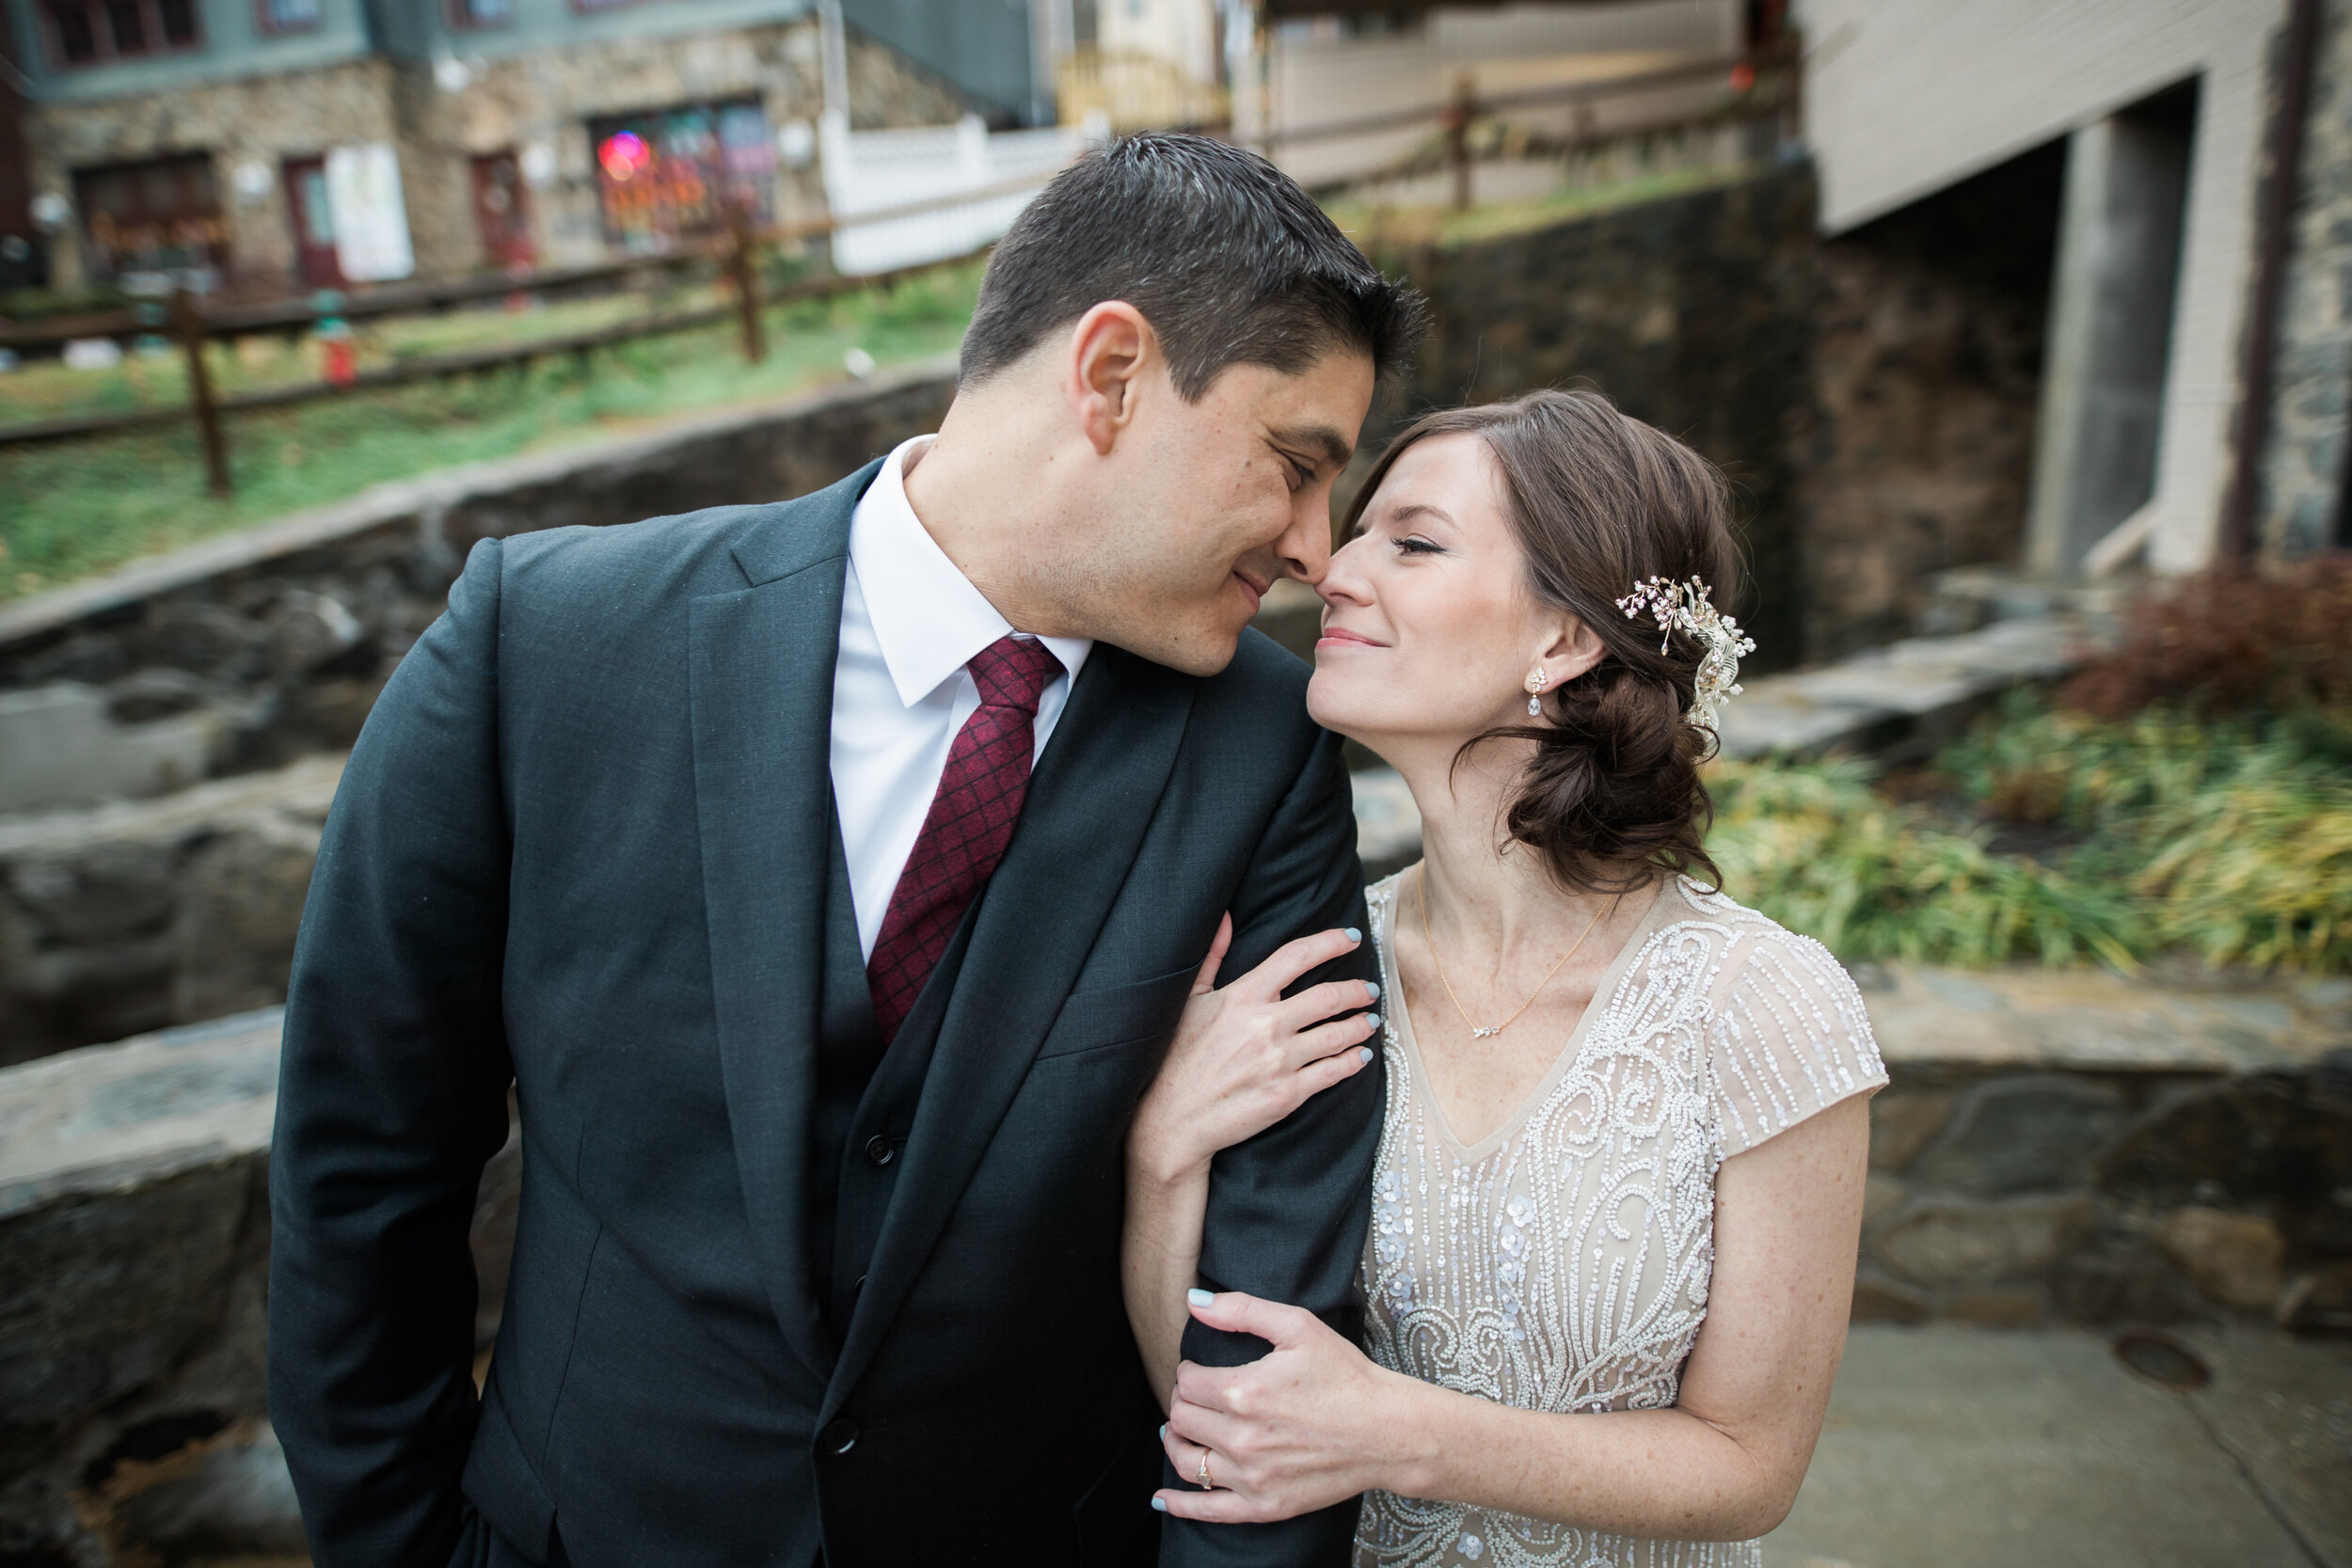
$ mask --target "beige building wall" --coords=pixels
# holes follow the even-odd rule
[[[1098,0],[1098,46],[1105,53],[1122,52],[1148,55],[1171,63],[1194,83],[1214,84],[1217,74],[1215,0]]]
[[[1823,230],[1837,234],[2194,76],[2201,90],[2157,460],[2156,491],[2147,521],[2149,561],[2161,571],[2189,571],[2212,559],[2229,467],[2229,435],[2239,394],[2238,359],[2249,278],[2258,159],[2266,109],[2265,55],[2284,16],[2283,0],[1798,0],[1805,40],[1805,134],[1820,167]]]

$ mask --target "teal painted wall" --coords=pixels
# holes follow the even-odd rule
[[[479,28],[454,28],[443,0],[372,0],[386,50],[419,57],[443,53],[496,58],[569,43],[628,38],[656,38],[786,22],[809,14],[814,0],[630,0],[585,10],[573,0],[510,0],[512,20],[501,25]]]
[[[309,68],[381,53],[418,60],[447,54],[496,58],[586,40],[672,36],[791,21],[810,14],[815,0],[640,0],[585,11],[573,0],[512,0],[513,21],[494,28],[453,28],[444,0],[322,0],[320,25],[301,34],[265,35],[260,28],[255,0],[198,0],[203,20],[203,42],[192,51],[70,70],[53,62],[35,0],[0,0],[36,98],[45,101],[75,101],[155,92],[226,76]],[[849,24],[951,81],[998,119],[1019,119],[1029,107],[1032,87],[1029,0],[844,0]]]
[[[62,67],[53,58],[45,28],[36,14],[39,0],[1,0],[21,68],[34,84],[33,98],[46,102],[72,102],[163,91],[195,83],[240,75],[310,68],[366,56],[373,45],[363,0],[320,0],[321,22],[301,33],[276,35],[262,32],[256,0],[196,0],[201,18],[202,41],[193,49],[126,61],[74,68]],[[424,4],[431,0],[400,0],[405,4]]]
[[[1030,0],[843,0],[844,18],[852,25],[950,80],[992,111],[991,119],[1025,119],[1031,102],[1033,71]]]

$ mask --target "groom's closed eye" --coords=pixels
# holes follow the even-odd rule
[[[1268,433],[1271,445],[1287,460],[1301,465],[1311,476],[1327,465],[1335,471],[1344,467],[1353,456],[1354,444],[1343,433],[1329,425],[1320,423],[1274,429]]]

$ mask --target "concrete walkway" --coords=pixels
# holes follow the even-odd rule
[[[2256,1327],[2182,1333],[2215,1371],[2210,1386],[2185,1396],[2142,1380],[2117,1362],[2105,1337],[2082,1330],[2005,1331],[1951,1326],[1856,1325],[1805,1487],[1791,1516],[1764,1544],[1769,1568],[2352,1568],[2352,1342],[2302,1340]]]

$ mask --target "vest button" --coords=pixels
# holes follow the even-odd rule
[[[865,1146],[864,1152],[870,1163],[877,1167],[885,1166],[895,1158],[896,1148],[892,1141],[884,1135],[877,1134],[869,1139]]]
[[[859,1428],[856,1422],[849,1418],[836,1418],[823,1429],[818,1437],[819,1447],[827,1453],[836,1457],[846,1455],[854,1447],[859,1435]]]

